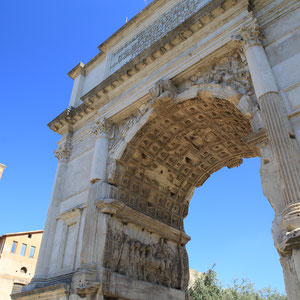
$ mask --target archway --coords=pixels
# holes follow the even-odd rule
[[[273,226],[273,236],[284,270],[287,289],[291,299],[298,299],[299,289],[299,193],[299,157],[290,124],[282,107],[282,98],[260,38],[258,23],[245,11],[244,19],[226,31],[226,38],[219,41],[209,38],[209,44],[219,46],[203,52],[202,37],[197,40],[187,40],[199,23],[192,24],[190,32],[184,24],[169,36],[171,43],[162,40],[148,51],[133,59],[81,97],[80,84],[88,69],[81,63],[69,73],[78,80],[74,86],[78,95],[70,102],[72,106],[48,124],[53,130],[64,135],[54,155],[59,159],[55,183],[35,277],[27,289],[33,289],[62,282],[68,284],[58,290],[63,299],[70,290],[73,298],[84,297],[95,299],[183,299],[187,297],[188,259],[185,246],[189,239],[183,228],[183,220],[188,212],[189,201],[195,187],[201,186],[210,175],[225,166],[231,168],[241,164],[243,158],[262,156],[262,184],[264,192],[274,209],[276,216]],[[185,41],[191,43],[177,56],[174,46]],[[107,55],[103,72],[109,67],[111,56]],[[173,51],[172,57],[159,58],[169,50]],[[235,42],[229,42],[231,34],[236,32]],[[208,14],[200,18],[210,21],[212,15]],[[202,49],[197,55],[194,51],[198,46]],[[217,14],[224,11],[221,6]]]
[[[238,109],[237,105],[243,96],[231,87],[214,84],[195,85],[180,92],[170,80],[158,81],[152,93],[154,97],[143,109],[139,119],[135,123],[129,118],[123,126],[118,129],[119,140],[111,147],[111,165],[108,177],[113,190],[112,197],[118,210],[104,210],[110,217],[108,225],[108,236],[104,252],[104,265],[106,269],[134,280],[144,281],[165,286],[186,293],[188,282],[188,263],[185,245],[190,238],[184,233],[183,221],[188,213],[189,201],[195,188],[200,186],[208,179],[210,175],[225,166],[231,168],[241,165],[243,158],[256,157],[260,155],[259,150],[253,143],[249,143],[249,138],[253,133],[249,118]],[[143,216],[155,224],[154,229],[142,222]],[[99,201],[97,207],[103,207],[105,201]],[[120,207],[125,211],[120,219]]]
[[[192,237],[187,246],[189,257],[189,265],[192,270],[206,271],[213,266],[224,287],[228,284],[232,284],[235,279],[246,279],[254,283],[257,290],[262,289],[270,285],[280,291],[284,292],[283,278],[278,254],[274,246],[271,231],[272,222],[274,218],[274,211],[262,192],[261,182],[259,174],[261,157],[244,159],[242,165],[233,169],[223,168],[211,176],[202,187],[196,188],[190,203],[189,213],[184,222],[186,233]]]
[[[167,93],[158,99],[153,112],[147,121],[137,132],[128,144],[118,160],[114,176],[109,181],[119,188],[119,199],[131,207],[178,229],[182,229],[182,222],[188,211],[188,203],[195,187],[201,186],[210,175],[225,166],[231,168],[241,164],[243,158],[247,158],[259,156],[259,150],[254,146],[248,144],[243,140],[253,132],[249,121],[236,107],[233,103],[228,100],[215,97],[209,92],[204,96],[200,88],[196,97],[182,100],[183,94],[173,101]]]

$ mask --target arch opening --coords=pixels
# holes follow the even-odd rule
[[[260,155],[257,147],[246,142],[245,138],[253,133],[249,119],[230,101],[214,96],[210,93],[199,93],[192,98],[185,100],[164,99],[157,101],[159,105],[155,103],[154,110],[147,120],[128,143],[122,154],[116,163],[116,169],[112,181],[118,190],[118,196],[120,200],[130,207],[179,230],[183,230],[183,220],[188,212],[189,201],[195,188],[200,186],[215,172],[225,166],[232,168],[240,165],[243,158],[256,157]]]
[[[270,285],[284,293],[284,288],[281,267],[279,261],[279,256],[275,248],[271,233],[271,225],[274,218],[274,210],[263,194],[259,173],[261,163],[259,158],[245,159],[242,166],[229,170],[225,168],[213,174],[202,187],[196,189],[190,203],[189,214],[184,221],[186,233],[193,237],[187,245],[187,250],[189,254],[190,268],[204,271],[216,264],[214,269],[218,274],[219,281],[229,284],[235,278],[245,278],[256,284],[256,289],[262,289]]]

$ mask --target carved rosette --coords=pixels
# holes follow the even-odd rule
[[[71,153],[72,147],[70,142],[66,142],[62,145],[60,145],[58,149],[54,151],[54,154],[57,159],[61,162],[67,162],[71,155]]]
[[[113,133],[113,122],[104,118],[101,119],[96,121],[94,125],[91,128],[91,133],[95,135],[97,138],[102,137],[108,137],[106,138],[112,137]]]
[[[232,37],[234,40],[239,42],[242,44],[244,51],[248,48],[257,45],[261,45],[262,35],[260,31],[259,27],[257,23],[257,19],[255,18],[254,18],[249,25],[242,28],[239,34]]]

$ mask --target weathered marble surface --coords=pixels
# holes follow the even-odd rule
[[[167,12],[163,13],[161,17],[155,21],[148,27],[133,38],[127,42],[120,48],[112,53],[110,68],[110,73],[112,73],[156,42],[161,38],[171,31],[201,9],[201,8],[211,1],[207,0],[187,0],[185,1],[181,1],[177,3],[170,9]]]
[[[56,178],[51,199],[39,261],[35,277],[24,293],[13,297],[17,299],[66,299],[68,293],[71,299],[102,299],[106,297],[132,299],[183,299],[187,296],[188,262],[185,246],[190,238],[184,233],[183,220],[188,213],[189,202],[195,187],[203,185],[210,175],[225,166],[231,168],[241,164],[243,158],[261,156],[261,177],[263,190],[275,213],[272,231],[275,246],[280,254],[289,300],[300,299],[300,241],[299,156],[300,134],[299,64],[300,4],[297,0],[254,1],[254,9],[246,0],[208,1],[189,0],[181,1],[160,0],[152,3],[147,11],[133,20],[143,28],[139,31],[130,23],[104,45],[106,52],[98,55],[90,63],[77,65],[69,74],[75,81],[69,108],[49,124],[50,128],[62,135],[56,155],[59,160]]]

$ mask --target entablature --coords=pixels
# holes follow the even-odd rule
[[[73,125],[92,112],[102,107],[111,100],[115,98],[110,96],[113,92],[123,89],[124,82],[131,82],[131,86],[136,83],[136,79],[135,75],[141,71],[149,70],[148,66],[158,60],[160,65],[166,62],[158,59],[179,45],[186,41],[192,42],[191,38],[195,33],[200,31],[207,36],[209,32],[214,32],[219,21],[221,21],[220,16],[227,12],[227,20],[230,16],[239,14],[244,11],[247,13],[247,1],[242,1],[238,4],[237,0],[227,0],[225,1],[217,1],[211,2],[199,11],[140,54],[131,60],[85,95],[81,99],[83,103],[76,108],[70,107],[47,125],[54,131],[63,134],[67,124]],[[222,45],[230,40],[230,32],[226,41],[222,40]],[[236,5],[240,5],[236,9],[229,12],[228,11]],[[237,26],[239,27],[241,21],[239,18]],[[214,26],[207,26],[214,23]],[[131,87],[129,85],[127,89]]]

